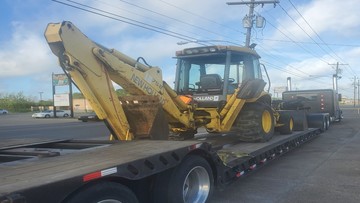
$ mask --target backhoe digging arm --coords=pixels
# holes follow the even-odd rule
[[[187,109],[187,105],[179,99],[175,92],[168,93],[169,89],[162,79],[162,73],[160,69],[156,67],[149,67],[136,61],[115,50],[111,50],[99,45],[88,38],[71,23],[66,21],[62,23],[50,23],[45,32],[45,36],[52,51],[59,59],[61,67],[68,73],[92,106],[98,117],[105,120],[113,135],[116,139],[123,140],[130,140],[136,138],[136,136],[131,128],[122,104],[115,92],[112,82],[117,83],[132,95],[144,96],[151,95],[157,97],[167,116],[168,122],[178,122],[187,127],[191,128],[190,116],[184,113]]]

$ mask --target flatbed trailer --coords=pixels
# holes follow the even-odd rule
[[[208,182],[210,187],[205,192],[205,198],[211,195],[211,191],[215,186],[220,189],[232,182],[249,174],[282,155],[314,138],[322,132],[319,128],[313,128],[302,131],[296,132],[289,135],[276,135],[269,142],[261,143],[250,143],[240,142],[234,134],[215,134],[203,136],[197,136],[194,140],[184,141],[136,140],[132,141],[111,141],[67,140],[48,141],[22,145],[0,146],[0,203],[21,202],[33,203],[50,202],[78,202],[79,198],[90,197],[95,191],[104,193],[101,201],[112,199],[111,192],[116,191],[125,198],[123,202],[166,202],[163,198],[171,193],[176,199],[178,193],[183,193],[185,190],[175,191],[173,186],[179,178],[187,178],[195,171],[195,175],[201,177],[203,170],[198,170],[205,168],[207,173],[212,177]],[[196,202],[198,200],[190,199],[184,202]],[[100,200],[90,199],[94,202],[100,202]],[[80,202],[89,202],[85,198]],[[182,202],[184,201],[180,199],[173,202]]]

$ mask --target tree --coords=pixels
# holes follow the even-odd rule
[[[131,95],[123,89],[118,89],[116,90],[117,96],[124,96]]]
[[[73,99],[84,99],[84,95],[81,93],[73,93],[73,97],[72,95]]]
[[[30,111],[31,107],[32,106],[36,104],[33,100],[27,97],[22,93],[24,92],[20,92],[16,94],[4,94],[0,95],[0,108],[2,108],[6,109],[10,111],[17,112],[25,112]]]

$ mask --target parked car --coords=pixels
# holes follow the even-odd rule
[[[47,118],[54,117],[54,112],[51,110],[45,110],[47,111],[43,111],[38,113],[35,113],[31,116],[34,118]],[[62,110],[56,110],[56,116],[59,117],[68,117],[69,115],[68,113]]]
[[[84,121],[82,122],[93,121],[101,121],[95,113],[92,114],[79,116],[78,119],[79,120]]]
[[[4,109],[0,109],[0,114],[8,114],[8,111]]]

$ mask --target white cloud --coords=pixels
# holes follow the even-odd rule
[[[324,0],[320,1],[312,1],[308,4],[301,6],[296,7],[302,15],[315,31],[319,34],[332,35],[337,34],[335,35],[344,37],[349,36],[356,36],[360,33],[359,29],[355,30],[353,28],[359,28],[360,22],[357,15],[353,15],[358,12],[358,8],[360,8],[360,1],[348,0],[344,0],[340,2],[337,0]],[[281,27],[286,28],[286,31],[282,29],[284,33],[285,32],[295,37],[295,40],[302,40],[310,38],[304,33],[304,31],[297,25],[298,23],[306,32],[315,39],[318,40],[315,34],[303,19],[298,14],[293,8],[288,13],[296,20],[297,24],[289,18],[284,18],[288,20],[286,20],[282,17],[278,21],[278,23],[284,25]],[[274,38],[283,38],[283,33],[282,35],[278,30],[275,34]]]
[[[13,22],[14,32],[11,38],[8,42],[3,43],[2,49],[0,51],[0,77],[24,76],[25,75],[42,73],[42,72],[47,70],[55,64],[52,60],[49,53],[49,49],[43,38],[41,38],[35,33],[24,28],[23,24],[19,22]]]
[[[176,60],[172,59],[176,51],[185,48],[175,44],[182,40],[82,11],[53,2],[42,1],[37,5],[29,0],[25,4],[31,4],[32,10],[41,8],[44,13],[40,12],[36,15],[27,16],[13,25],[14,31],[9,39],[5,42],[0,42],[0,77],[14,78],[20,76],[27,76],[40,85],[49,83],[51,72],[62,72],[57,64],[57,59],[51,52],[43,36],[44,29],[47,23],[68,20],[72,22],[91,39],[110,48],[114,48],[134,58],[141,56],[145,58],[149,64],[160,67],[163,71],[163,79],[171,85],[174,78]],[[245,39],[242,34],[232,30],[243,30],[241,20],[248,10],[247,6],[228,6],[225,1],[214,1],[200,0],[195,2],[191,0],[162,0],[152,1],[136,0],[128,2],[159,13],[160,15],[130,5],[118,0],[107,1],[103,0],[83,0],[82,3],[136,20],[151,24],[162,28],[200,39],[210,39],[235,41],[240,43]],[[359,23],[357,10],[360,6],[360,1],[346,0],[339,2],[335,0],[323,0],[321,1],[304,1],[308,3],[301,5],[297,2],[293,1],[301,13],[324,39],[327,43],[342,43],[352,37],[360,35]],[[276,46],[280,44],[261,44],[258,48],[265,47],[263,58],[289,71],[304,75],[295,70],[296,68],[311,75],[332,74],[335,70],[319,59],[323,59],[331,63],[335,60],[327,55],[329,53],[317,52],[317,58],[294,45]],[[360,48],[352,49],[333,47],[337,54],[354,68],[360,65],[357,59],[360,54]],[[296,36],[296,41],[311,41],[282,11],[276,14],[281,15],[280,23]],[[286,84],[286,77],[292,76],[295,81],[300,79],[286,73],[268,67],[273,86]],[[297,84],[311,86],[311,80],[305,80]],[[296,21],[304,27],[308,27],[298,16]],[[273,30],[263,34],[265,38],[271,38]],[[277,39],[284,36],[276,32],[272,38]],[[26,13],[26,6],[22,6],[18,13]],[[268,12],[273,12],[273,7],[265,6]],[[185,10],[181,10],[162,1],[167,2]],[[4,84],[10,84],[1,82],[0,88],[2,92]],[[288,12],[295,16],[296,12],[290,10]],[[190,24],[203,28],[203,30],[189,25]],[[170,19],[163,16],[169,16],[177,20]],[[218,24],[226,24],[227,28]],[[195,43],[188,46],[197,46]],[[314,45],[309,49],[313,51]],[[207,19],[217,22],[213,23]],[[286,8],[291,8],[288,4]]]

